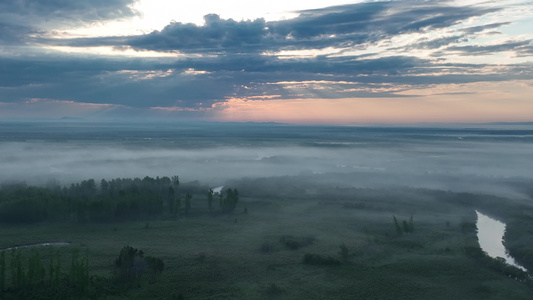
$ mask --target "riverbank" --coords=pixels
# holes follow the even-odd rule
[[[45,243],[40,243],[23,245],[19,245],[11,247],[5,248],[0,249],[0,251],[6,251],[22,249],[27,248],[41,247],[56,246],[66,246],[71,244],[67,242],[43,242]]]

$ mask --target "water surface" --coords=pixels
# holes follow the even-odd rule
[[[506,227],[505,223],[499,221],[491,218],[477,211],[476,210],[477,218],[477,226],[478,232],[477,234],[479,243],[482,250],[486,252],[492,258],[500,257],[504,258],[507,263],[511,265],[519,268],[525,271],[527,271],[524,267],[520,266],[506,251],[505,247],[502,242]]]

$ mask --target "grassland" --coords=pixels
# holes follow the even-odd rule
[[[208,214],[205,195],[193,195],[191,214],[173,219],[162,218],[110,223],[43,223],[28,225],[1,225],[0,230],[0,249],[19,245],[65,241],[71,245],[41,247],[42,259],[46,261],[51,248],[59,250],[64,261],[61,265],[67,271],[71,249],[78,248],[88,252],[90,274],[110,278],[114,261],[123,246],[129,245],[142,250],[147,254],[162,258],[166,266],[161,277],[154,284],[143,280],[138,287],[106,295],[107,299],[533,299],[533,291],[528,284],[509,277],[468,254],[465,248],[478,247],[475,232],[476,215],[474,209],[493,209],[492,202],[483,200],[486,196],[459,194],[437,191],[402,189],[380,190],[356,189],[327,189],[315,191],[296,190],[271,191],[263,194],[260,189],[246,189],[248,182],[240,182],[241,199],[233,214]],[[393,215],[401,222],[413,218],[414,232],[398,234],[394,226]],[[306,254],[313,254],[339,263],[304,264],[303,259]],[[519,207],[507,202],[507,215]],[[26,248],[20,250],[26,256],[31,250]],[[341,254],[341,245],[348,250]]]

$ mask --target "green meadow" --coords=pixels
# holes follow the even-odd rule
[[[189,187],[191,202],[187,214],[182,208],[171,214],[140,216],[130,219],[99,221],[47,220],[22,224],[4,223],[0,226],[0,249],[43,243],[67,242],[63,245],[22,247],[17,250],[3,250],[5,257],[4,284],[0,299],[27,299],[39,295],[37,299],[533,299],[532,280],[515,269],[485,255],[479,248],[476,235],[476,209],[500,217],[512,225],[512,220],[523,217],[525,209],[531,209],[526,202],[483,195],[416,189],[351,189],[329,188],[310,190],[303,185],[271,190],[270,186],[282,186],[286,178],[269,178],[252,182],[245,180],[231,182],[240,192],[239,202],[231,212],[225,212],[217,205],[210,213],[206,194]],[[146,272],[126,283],[119,283],[116,278],[117,270],[115,263],[123,246],[130,246],[164,262],[164,270],[152,278]],[[13,282],[12,255],[20,255],[22,274],[28,276],[30,265],[29,258],[37,252],[44,271],[41,279],[27,280],[16,288]],[[71,276],[73,253],[79,253],[80,261],[87,260],[88,283],[82,289]],[[49,266],[60,266],[62,284],[52,287]],[[522,228],[512,228],[513,233],[523,239],[527,237],[530,221],[521,219]]]

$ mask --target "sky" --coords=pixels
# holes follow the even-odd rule
[[[74,119],[91,120],[145,120],[269,122],[352,125],[383,123],[533,122],[533,0],[478,1],[474,0],[448,1],[345,1],[337,0],[277,1],[236,1],[95,0],[87,1],[55,0],[5,0],[0,3],[0,120]]]

